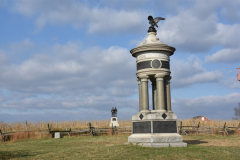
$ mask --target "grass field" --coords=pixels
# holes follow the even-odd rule
[[[66,137],[59,139],[50,138],[38,139],[31,139],[20,141],[13,141],[2,143],[0,143],[0,159],[70,159],[134,159],[179,160],[193,159],[204,160],[218,160],[222,159],[227,160],[229,159],[234,160],[240,160],[240,137],[234,136],[229,137],[212,135],[191,135],[183,136],[184,141],[188,143],[188,148],[150,148],[123,144],[127,142],[128,135],[122,135],[120,136],[100,136],[92,137],[88,136],[74,137]]]

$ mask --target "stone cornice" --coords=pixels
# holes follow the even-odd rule
[[[131,50],[130,49],[130,53],[131,53],[133,57],[136,57],[136,54],[140,52],[147,51],[165,51],[170,53],[170,56],[174,54],[175,48],[167,45],[165,44],[153,43],[149,43],[147,44],[141,45]]]
[[[141,74],[137,76],[141,79],[148,79],[150,77],[144,74]]]
[[[156,78],[163,78],[168,75],[165,73],[158,73],[160,74],[156,74],[155,77]]]

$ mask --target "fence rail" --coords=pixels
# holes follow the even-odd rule
[[[238,126],[239,127],[235,127],[233,123],[233,127],[228,127],[226,126],[226,122],[223,124],[222,122],[223,127],[218,127],[204,126],[200,126],[200,122],[199,120],[198,125],[196,125],[194,120],[193,119],[194,126],[184,126],[182,125],[182,121],[181,121],[179,126],[178,129],[179,127],[179,132],[180,134],[184,134],[186,135],[195,133],[196,134],[214,134],[214,132],[217,133],[221,133],[225,135],[225,133],[228,137],[230,135],[228,134],[237,133],[238,133],[239,136],[240,134],[240,122]]]

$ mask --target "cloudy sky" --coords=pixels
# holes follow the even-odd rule
[[[138,112],[138,85],[136,79],[136,61],[129,51],[145,39],[149,25],[147,19],[148,15],[164,17],[166,21],[160,21],[157,35],[162,42],[176,48],[176,52],[171,58],[170,64],[172,73],[171,88],[173,111],[181,118],[190,118],[199,115],[203,115],[211,119],[231,119],[234,115],[233,108],[237,107],[240,100],[240,82],[237,82],[236,73],[236,68],[240,67],[240,0],[195,0],[164,0],[160,1],[148,0],[105,0],[93,1],[61,0],[0,0],[0,121],[9,122],[20,121],[80,120],[109,119],[111,108],[117,106],[119,119],[129,119]]]

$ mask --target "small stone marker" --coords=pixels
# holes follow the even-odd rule
[[[62,138],[60,136],[60,132],[55,132],[55,133],[54,137],[57,138]]]

